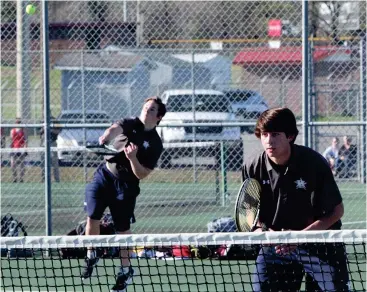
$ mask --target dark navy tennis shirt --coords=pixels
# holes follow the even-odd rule
[[[155,128],[151,130],[147,131],[144,129],[144,125],[138,117],[134,118],[123,119],[117,122],[121,127],[124,132],[116,137],[113,146],[118,150],[122,152],[117,155],[106,157],[108,168],[117,178],[134,185],[139,185],[139,180],[133,173],[130,162],[123,151],[123,148],[130,143],[134,143],[138,147],[137,156],[138,161],[145,167],[153,170],[155,167],[163,150],[162,142]]]
[[[342,198],[334,177],[325,159],[317,152],[307,147],[297,145],[293,145],[290,159],[287,166],[281,166],[277,165],[270,160],[266,154],[265,151],[246,163],[243,168],[243,180],[247,178],[254,178],[258,180],[262,188],[262,192],[260,198],[260,215],[259,220],[267,226],[277,231],[282,229],[301,230],[303,229],[318,219],[331,213],[337,205],[342,202]],[[341,221],[338,220],[330,229],[341,229]]]

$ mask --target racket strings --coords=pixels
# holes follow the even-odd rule
[[[238,201],[237,209],[239,228],[240,231],[250,231],[253,225],[257,215],[259,206],[261,189],[260,185],[255,181],[250,180],[242,186],[240,198]]]

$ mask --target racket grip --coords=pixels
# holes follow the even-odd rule
[[[266,231],[270,230],[269,229],[266,225],[267,224],[261,223],[260,225],[262,226],[258,226],[256,225],[251,228],[251,232],[253,232],[259,228],[261,228],[263,232]]]
[[[252,227],[250,231],[253,232],[259,228],[263,228],[260,226],[255,225],[255,226]]]

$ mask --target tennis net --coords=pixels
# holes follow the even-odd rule
[[[302,279],[300,290],[305,292],[307,279],[304,275],[306,270],[321,291],[340,291],[332,286],[333,278],[342,265],[335,252],[341,249],[346,261],[349,291],[366,291],[366,230],[345,230],[341,231],[277,232],[255,233],[215,233],[143,235],[81,236],[1,237],[1,291],[108,291],[115,283],[115,277],[120,267],[119,249],[130,249],[130,260],[135,272],[132,284],[128,286],[127,291],[253,291],[263,272],[259,267],[258,254],[266,249],[274,251],[276,246],[291,247],[293,251],[288,255],[278,256],[276,260],[272,258],[270,263],[280,263],[280,267],[287,267],[288,272],[282,276],[286,279],[296,274]],[[87,247],[95,249],[100,260],[91,278],[81,281],[81,274]],[[289,287],[295,283],[289,282]],[[329,263],[331,267],[325,268]]]

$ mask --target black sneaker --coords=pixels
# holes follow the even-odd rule
[[[81,275],[82,280],[84,280],[90,278],[93,272],[94,267],[96,266],[99,260],[100,259],[96,257],[96,258],[91,259],[87,258],[85,260],[85,265]]]
[[[116,279],[116,283],[112,288],[110,291],[111,292],[126,292],[126,289],[128,285],[132,283],[132,281],[134,274],[134,269],[131,267],[129,267],[129,271],[126,273],[119,272]]]

